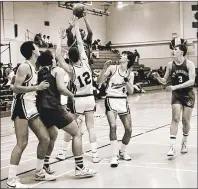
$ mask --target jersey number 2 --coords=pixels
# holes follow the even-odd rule
[[[86,84],[87,85],[91,83],[91,80],[89,72],[86,72],[82,74],[83,80],[84,78],[84,82],[83,84],[83,82],[80,76],[77,77],[78,81],[79,79],[80,86],[81,88],[85,86],[84,84],[84,83]]]

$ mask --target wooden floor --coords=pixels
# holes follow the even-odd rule
[[[52,167],[56,172],[57,180],[52,182],[38,182],[34,181],[34,177],[36,162],[36,149],[38,142],[34,134],[30,131],[29,143],[23,155],[18,172],[22,182],[31,185],[32,188],[120,188],[197,188],[197,102],[192,114],[190,135],[188,141],[189,153],[184,155],[180,154],[182,134],[182,126],[180,122],[176,146],[177,150],[175,158],[170,160],[166,155],[169,149],[169,130],[171,119],[171,106],[170,104],[171,94],[160,90],[160,91],[149,92],[145,94],[136,94],[129,98],[129,101],[133,123],[133,131],[130,143],[128,147],[128,153],[132,156],[132,161],[126,162],[122,160],[117,168],[110,168],[110,156],[109,128],[107,120],[104,113],[104,100],[97,102],[97,110],[95,114],[95,124],[97,135],[99,151],[102,161],[96,165],[91,162],[91,157],[89,152],[90,148],[87,131],[84,129],[85,133],[83,137],[85,153],[85,164],[92,168],[97,170],[98,174],[94,178],[84,179],[74,179],[74,160],[71,151],[71,146],[69,146],[68,153],[68,159],[64,161],[59,161],[55,159],[55,155],[60,146],[63,135],[63,131],[59,131],[59,135],[51,159]],[[10,154],[15,144],[15,137],[12,123],[8,117],[1,120],[1,188],[6,188],[5,184],[7,177]],[[123,126],[118,118],[118,139],[121,140],[123,133]],[[197,97],[197,88],[195,91]],[[119,141],[119,146],[122,144]]]

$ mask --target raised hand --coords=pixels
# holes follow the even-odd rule
[[[154,78],[158,79],[159,77],[160,79],[160,75],[156,72],[153,72],[152,74]]]
[[[112,60],[107,60],[104,65],[104,69],[107,69],[111,64],[112,66]]]
[[[66,37],[66,30],[63,28],[61,28],[58,30],[60,38],[63,39]]]

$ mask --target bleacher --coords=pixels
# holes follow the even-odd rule
[[[10,109],[11,107],[13,97],[13,93],[11,89],[10,90],[9,86],[8,86],[1,88],[0,93],[0,111],[6,111]]]
[[[92,69],[103,69],[104,64],[107,60],[118,61],[120,56],[119,54],[116,54],[111,51],[98,51],[99,55],[99,58],[98,59],[94,59],[94,64],[92,65],[91,66]],[[141,68],[139,67],[143,67],[143,69],[145,72],[150,71],[150,67],[146,67],[142,64],[137,64],[139,65],[133,65],[133,70],[135,71],[137,71]]]
[[[5,71],[8,66],[8,64],[3,64],[2,69],[3,67],[4,73],[2,76],[4,77],[0,78],[4,80],[1,80],[0,87],[0,111],[6,111],[10,109],[11,107],[13,97],[13,93],[11,89],[10,90],[10,86],[6,85],[6,81],[7,83],[6,78]]]
[[[108,60],[118,61],[120,56],[119,55],[114,53],[110,51],[98,51],[99,55],[99,58],[98,59],[94,59],[94,64],[92,65],[91,66],[92,69],[103,69],[104,65],[104,63]]]

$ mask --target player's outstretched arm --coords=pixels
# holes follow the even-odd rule
[[[84,19],[87,30],[88,31],[87,40],[91,46],[92,42],[93,32],[92,31],[89,23],[86,16],[86,12],[84,12]]]
[[[79,27],[79,21],[78,19],[75,23],[75,31],[77,43],[79,52],[82,59],[88,60],[84,47],[82,38],[80,34]]]
[[[62,55],[62,39],[64,34],[64,30],[62,29],[61,29],[59,31],[59,38],[57,43],[56,52],[56,57],[61,67],[69,74],[73,73],[72,72],[71,68],[65,61],[65,60]]]
[[[113,63],[112,62],[111,60],[108,60],[104,65],[103,69],[97,79],[97,83],[100,84],[104,82],[107,78],[108,77],[111,75],[113,67],[112,69],[112,66],[109,66]]]
[[[161,78],[159,74],[157,72],[153,73],[153,75],[159,82],[160,83],[164,85],[166,85],[171,73],[172,67],[172,62],[169,62],[167,66],[166,72],[163,78]]]

